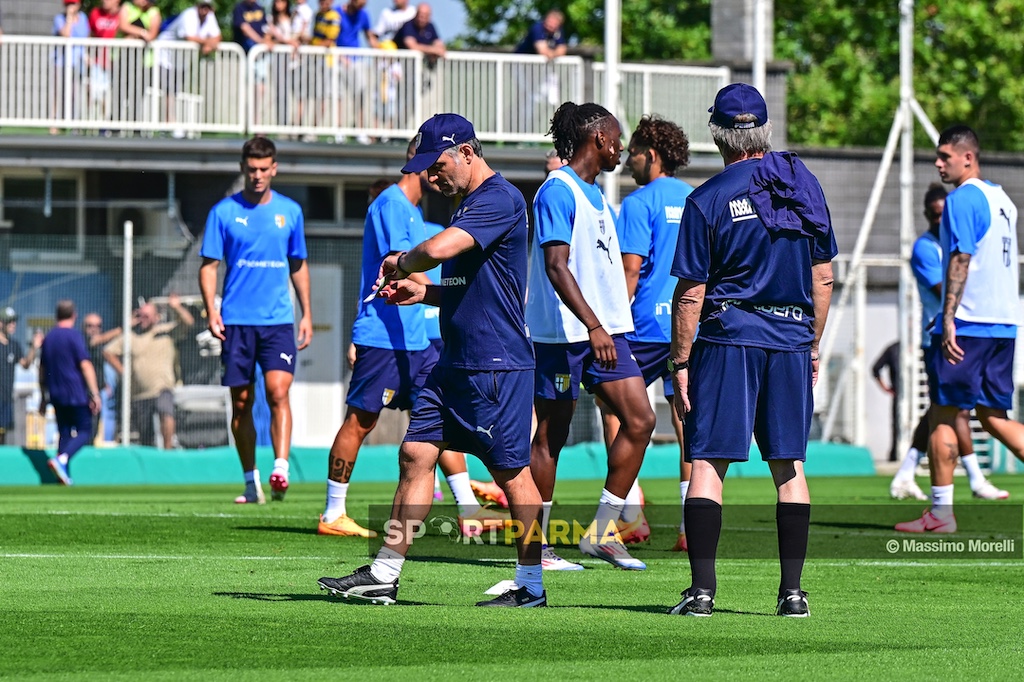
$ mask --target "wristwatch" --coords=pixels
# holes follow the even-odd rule
[[[682,370],[689,368],[690,364],[688,360],[677,362],[671,359],[669,361],[669,367],[670,371],[674,374]]]

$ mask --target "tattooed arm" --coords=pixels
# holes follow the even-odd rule
[[[963,351],[957,343],[956,335],[955,314],[962,298],[967,278],[971,255],[958,252],[952,252],[946,274],[945,287],[945,295],[943,311],[942,348],[944,357],[952,364],[957,364],[963,360],[964,356]]]

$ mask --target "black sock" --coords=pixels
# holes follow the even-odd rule
[[[778,502],[776,508],[777,530],[781,572],[780,591],[790,589],[799,589],[802,571],[807,552],[810,511],[810,504]]]
[[[707,498],[687,498],[684,503],[684,518],[688,548],[688,556],[691,569],[691,586],[695,588],[707,589],[714,593],[717,587],[715,564],[717,550],[722,524],[722,505]]]

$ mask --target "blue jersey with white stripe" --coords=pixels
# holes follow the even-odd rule
[[[307,259],[302,209],[296,202],[271,190],[271,197],[268,203],[255,205],[246,201],[240,192],[217,203],[209,213],[200,254],[204,257],[225,262],[227,268],[224,282],[221,315],[225,325],[269,325],[294,324],[294,315],[290,292],[290,261]]]
[[[673,177],[660,177],[630,194],[623,200],[617,226],[622,254],[634,254],[643,258],[631,308],[635,330],[626,334],[627,340],[654,343],[669,343],[671,339],[671,304],[676,281],[670,272],[686,198],[694,189],[688,184]]]
[[[700,323],[700,338],[719,344],[745,345],[778,350],[806,350],[813,339],[812,260],[830,261],[839,252],[832,231],[813,239],[794,232],[771,232],[765,227],[749,199],[750,181],[760,159],[749,159],[733,163],[688,195],[683,215],[671,274],[681,279],[706,283],[705,300]]]
[[[357,316],[353,326],[353,344],[383,349],[416,351],[425,349],[428,345],[424,321],[424,306],[406,306],[388,305],[383,298],[373,297],[368,304],[363,302],[371,293],[376,282],[381,262],[389,254],[408,250],[425,240],[425,227],[421,212],[406,196],[397,183],[382,191],[369,207],[364,226],[362,261],[362,277]]]

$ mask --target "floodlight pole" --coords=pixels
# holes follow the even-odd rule
[[[919,380],[917,362],[920,345],[919,328],[916,323],[917,291],[910,264],[913,242],[915,238],[914,183],[914,115],[912,104],[914,99],[913,70],[914,0],[900,0],[900,107],[902,114],[902,127],[900,178],[900,207],[899,252],[900,258],[898,296],[898,337],[900,342],[899,367],[900,390],[896,397],[898,418],[896,452],[898,458],[909,448],[913,430],[913,397],[916,393]]]

